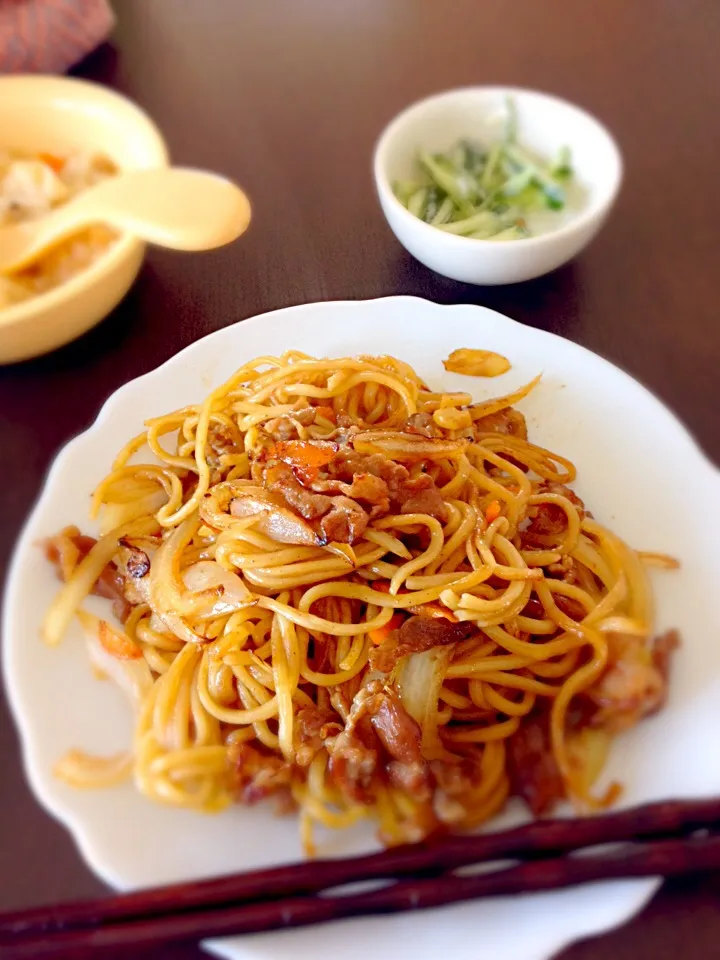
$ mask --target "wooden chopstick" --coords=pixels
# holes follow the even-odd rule
[[[720,865],[720,835],[704,838],[681,838],[651,842],[592,856],[556,858],[535,861],[471,877],[444,876],[404,881],[371,893],[334,897],[311,896],[250,903],[198,912],[168,914],[95,928],[79,928],[2,945],[2,957],[6,960],[46,960],[62,958],[81,958],[103,951],[121,951],[223,935],[261,932],[324,922],[343,918],[429,908],[490,896],[551,890],[590,881],[649,876],[670,876],[717,869]]]
[[[534,821],[509,830],[472,836],[447,837],[423,844],[391,848],[378,853],[344,860],[316,860],[189,883],[183,883],[95,900],[48,906],[0,916],[0,937],[135,919],[154,915],[163,909],[185,910],[219,906],[241,900],[249,901],[313,893],[351,882],[419,875],[431,871],[447,871],[459,866],[496,859],[527,856],[533,853],[560,853],[593,845],[681,833],[720,825],[720,798],[706,800],[665,801],[580,819],[550,819]]]
[[[688,837],[694,830],[720,828],[720,800],[670,801],[577,820],[544,820],[494,834],[449,838],[423,845],[404,847],[350,860],[307,862],[208,881],[170,886],[99,900],[34,909],[0,917],[0,955],[8,960],[35,957],[81,957],[92,951],[146,946],[232,933],[244,933],[317,923],[339,918],[430,907],[482,897],[552,889],[602,879],[647,876],[673,876],[684,873],[720,869],[720,835]],[[321,896],[323,892],[347,883],[374,879],[394,880],[391,885],[366,893],[336,896]],[[455,876],[450,871],[459,867],[505,859],[542,857],[518,865],[491,870],[475,876]],[[558,855],[601,844],[624,843],[623,847],[582,856]]]

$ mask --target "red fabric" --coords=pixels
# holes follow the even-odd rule
[[[0,0],[0,73],[63,73],[94,49],[108,37],[114,24],[114,16],[107,0]]]

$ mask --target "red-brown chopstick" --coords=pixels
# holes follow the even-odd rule
[[[473,837],[451,838],[417,847],[405,847],[351,860],[310,862],[192,884],[185,884],[76,904],[38,909],[0,917],[0,953],[3,958],[81,956],[93,950],[139,946],[316,923],[342,917],[422,908],[487,896],[552,889],[593,880],[643,876],[666,876],[720,868],[720,836],[697,837],[675,836],[720,825],[720,800],[659,803],[581,820],[542,820],[510,831]],[[525,857],[571,851],[594,845],[663,835],[672,837],[581,857],[556,856],[474,876],[455,877],[447,872],[458,867],[510,857]],[[344,883],[370,879],[404,877],[421,874],[421,879],[403,880],[369,893],[334,897],[316,895]]]
[[[350,882],[420,875],[432,871],[447,871],[460,866],[489,860],[575,850],[597,844],[676,834],[720,825],[720,798],[706,800],[665,801],[580,819],[551,819],[534,821],[509,830],[472,836],[447,837],[424,844],[392,848],[378,853],[344,860],[316,860],[200,881],[170,885],[102,899],[47,906],[0,916],[0,937],[35,933],[153,916],[163,909],[187,910],[220,906],[224,904],[314,893]]]
[[[551,890],[592,881],[645,876],[670,876],[718,869],[720,865],[720,836],[713,835],[703,838],[680,838],[629,845],[624,849],[589,856],[553,858],[529,862],[476,876],[446,876],[400,881],[391,886],[364,894],[330,897],[316,895],[242,904],[189,913],[172,913],[95,928],[78,928],[35,938],[0,943],[3,960],[46,960],[64,958],[79,960],[102,951],[122,951],[223,935],[254,933],[319,923],[343,918],[430,908],[484,897]]]

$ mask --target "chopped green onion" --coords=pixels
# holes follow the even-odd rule
[[[441,193],[437,187],[433,186],[428,189],[425,207],[423,214],[423,218],[427,223],[431,223],[436,215],[440,205],[444,201]]]
[[[505,129],[505,139],[506,143],[515,143],[517,139],[517,129],[518,125],[517,118],[517,111],[515,101],[510,97],[506,97],[505,103],[507,111]]]
[[[529,154],[515,144],[508,144],[505,148],[505,154],[518,169],[530,172],[532,178],[542,190],[548,207],[552,209],[562,209],[565,204],[565,191],[552,178],[549,174],[544,172]]]
[[[458,174],[446,157],[435,158],[426,153],[420,153],[420,163],[436,185],[452,199],[460,211],[468,214],[472,206],[472,202],[477,192],[477,187],[472,178],[465,172]]]
[[[448,152],[447,159],[456,170],[463,170],[467,169],[467,161],[466,148],[464,142],[461,141]]]
[[[451,218],[455,209],[453,202],[450,197],[446,196],[442,202],[435,215],[430,222],[433,225],[437,226],[447,223]]]
[[[465,236],[481,231],[487,230],[490,233],[495,233],[501,226],[501,222],[497,214],[489,211],[481,211],[468,218],[462,220],[444,224],[438,228],[445,232],[456,235]]]
[[[419,154],[420,177],[416,180],[398,180],[393,187],[396,198],[415,216],[445,232],[458,236],[502,241],[520,239],[531,235],[525,223],[525,216],[544,209],[561,210],[567,205],[564,183],[572,178],[570,149],[562,147],[551,162],[540,159],[518,144],[518,120],[514,102],[508,98],[504,139],[486,146],[468,140],[460,140],[446,153],[431,154],[425,151]]]
[[[418,183],[415,181],[401,180],[403,181],[396,181],[393,186],[393,191],[398,200],[405,206],[407,207],[410,198],[418,189]]]
[[[569,179],[572,175],[571,156],[570,149],[566,146],[562,146],[550,166],[550,175],[557,179]]]
[[[421,187],[413,193],[408,202],[408,211],[417,217],[422,218],[425,208],[428,192],[428,187]]]
[[[477,178],[479,178],[485,167],[487,160],[487,153],[475,144],[468,141],[462,141],[465,152],[465,167],[468,172]]]
[[[525,238],[529,235],[528,231],[516,225],[513,225],[502,230],[492,236],[493,241],[503,241],[521,239]]]
[[[525,191],[533,182],[534,176],[532,168],[527,167],[517,172],[507,179],[503,185],[502,192],[506,197],[516,197]]]
[[[491,190],[502,159],[503,151],[503,143],[497,143],[489,152],[485,168],[480,178],[482,188],[487,191]]]
[[[473,239],[494,240],[498,233],[498,231],[494,229],[487,229],[483,230],[474,231],[473,233],[467,234],[468,237]]]

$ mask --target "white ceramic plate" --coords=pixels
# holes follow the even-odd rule
[[[617,743],[608,773],[626,783],[626,804],[674,795],[698,796],[720,793],[720,655],[716,568],[720,523],[720,477],[675,418],[641,386],[613,366],[571,342],[520,325],[490,310],[471,306],[446,307],[413,298],[393,298],[373,301],[312,304],[276,312],[223,329],[185,349],[157,370],[124,386],[107,401],[94,425],[66,447],[55,462],[40,499],[22,535],[9,577],[4,616],[4,669],[10,700],[22,736],[27,774],[40,802],[70,829],[90,866],[111,885],[125,889],[259,867],[301,857],[294,817],[276,820],[265,809],[238,809],[211,817],[153,805],[128,787],[100,792],[77,792],[52,778],[52,764],[71,746],[108,753],[128,745],[130,714],[119,691],[92,678],[79,634],[70,635],[59,649],[46,649],[38,637],[42,614],[58,586],[51,571],[41,558],[36,542],[71,522],[84,526],[90,493],[125,440],[138,432],[144,419],[196,401],[252,356],[294,348],[321,355],[387,352],[411,362],[431,384],[471,390],[477,397],[506,392],[543,371],[543,382],[522,405],[533,438],[572,459],[579,468],[578,491],[598,517],[639,548],[669,552],[682,560],[681,572],[657,574],[658,628],[680,627],[685,642],[676,660],[668,708]],[[394,960],[411,949],[414,960],[435,960],[442,954],[461,960],[543,960],[576,939],[611,928],[639,910],[656,888],[655,880],[607,883],[563,892],[467,904],[400,916],[347,921],[299,930],[214,941],[207,946],[218,955],[236,960],[316,960],[318,955],[343,960]],[[489,382],[444,373],[441,361],[457,347],[487,347],[510,357],[513,367],[507,375]],[[322,837],[322,854],[345,855],[374,847],[369,830]],[[503,823],[520,814],[511,810]]]

